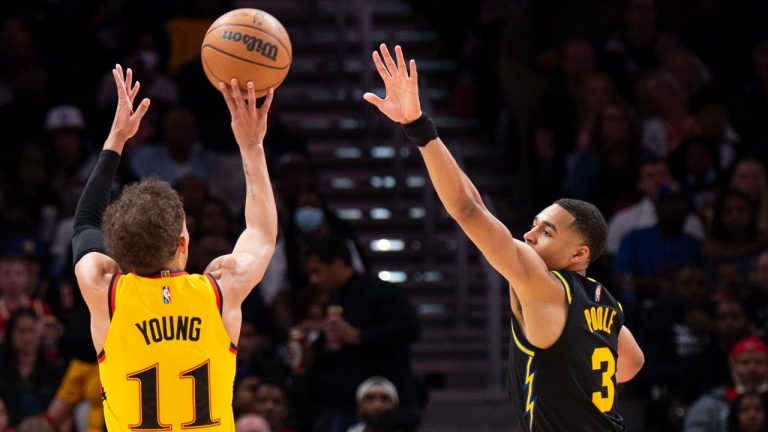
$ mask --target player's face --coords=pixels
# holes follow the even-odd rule
[[[544,261],[550,270],[562,270],[571,269],[573,264],[571,260],[578,247],[583,246],[583,242],[580,236],[570,227],[574,220],[573,216],[557,204],[553,204],[542,211],[534,219],[531,229],[523,236],[526,243],[535,250]]]

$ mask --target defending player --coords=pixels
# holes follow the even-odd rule
[[[488,211],[475,187],[461,170],[439,137],[433,122],[420,108],[415,60],[407,67],[400,46],[395,47],[396,61],[392,58],[386,46],[381,44],[381,54],[373,52],[373,60],[386,88],[385,100],[368,92],[363,97],[392,120],[403,124],[406,136],[419,147],[432,182],[443,205],[488,260],[509,281],[512,316],[512,334],[508,388],[514,408],[516,426],[526,430],[547,432],[568,431],[624,431],[623,419],[615,412],[616,385],[634,377],[643,364],[643,354],[629,330],[623,326],[624,318],[620,305],[600,283],[586,277],[587,266],[602,253],[608,228],[598,209],[586,202],[568,199],[559,200],[539,213],[523,242],[513,238],[509,230]]]

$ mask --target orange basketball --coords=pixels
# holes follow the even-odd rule
[[[247,82],[252,81],[258,98],[265,95],[268,88],[279,86],[287,75],[292,59],[292,46],[288,35],[282,24],[272,15],[258,9],[244,8],[231,11],[218,18],[206,32],[201,49],[201,57],[203,68],[210,82],[218,89],[219,82],[229,83],[232,78],[236,78],[242,90],[246,91]]]

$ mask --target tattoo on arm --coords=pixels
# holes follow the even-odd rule
[[[257,197],[256,194],[256,190],[255,181],[249,172],[247,162],[243,159],[243,164],[246,181],[251,197],[255,202]]]

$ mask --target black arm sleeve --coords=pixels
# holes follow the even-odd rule
[[[120,155],[114,151],[104,150],[100,154],[97,162],[82,193],[77,205],[74,217],[74,235],[72,240],[73,254],[73,265],[88,252],[99,252],[106,253],[101,229],[102,217],[109,203],[111,187],[120,161]]]

